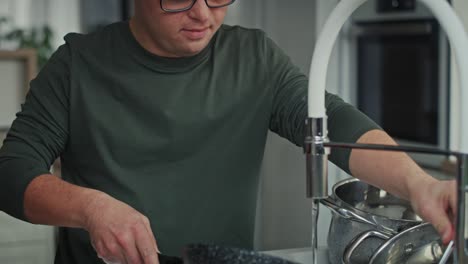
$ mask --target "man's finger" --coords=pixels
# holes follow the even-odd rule
[[[149,219],[145,217],[145,226],[149,235],[154,238],[155,238],[153,231],[152,233],[151,225]],[[161,254],[161,253],[158,247],[156,239],[154,239],[152,240],[157,253],[160,254]]]
[[[121,264],[126,263],[125,257],[123,253],[123,251],[119,244],[112,242],[108,243],[105,243],[106,253],[104,254],[106,254],[103,259],[104,260],[108,261],[110,263],[119,263]]]
[[[429,211],[427,216],[427,220],[432,223],[434,227],[437,231],[441,237],[444,244],[445,244],[449,243],[453,236],[453,231],[452,224],[445,211],[441,208],[433,208],[435,209]]]
[[[133,244],[132,248],[129,248],[125,250],[125,257],[128,264],[136,263],[136,264],[140,263],[144,263],[140,256],[135,244]]]
[[[133,236],[129,234],[129,235],[126,236],[116,237],[117,240],[124,252],[124,255],[127,263],[131,264],[135,263],[136,264],[144,263],[142,259],[141,258],[136,246],[135,240]]]
[[[146,228],[142,226],[141,228],[137,228],[136,231],[136,245],[144,264],[159,264],[158,256],[157,251],[154,245],[154,237],[149,235]]]

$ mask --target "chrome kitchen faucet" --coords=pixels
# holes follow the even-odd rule
[[[391,151],[419,152],[432,154],[453,155],[457,157],[457,190],[458,196],[455,246],[454,253],[456,263],[468,263],[468,257],[464,235],[465,227],[465,196],[468,180],[468,141],[468,137],[460,137],[459,151],[447,151],[435,149],[398,146],[328,143],[325,108],[325,90],[328,65],[334,44],[341,29],[346,21],[357,8],[368,0],[342,0],[337,5],[329,17],[317,41],[312,59],[309,77],[309,96],[308,107],[309,117],[306,121],[306,136],[304,144],[304,151],[306,155],[307,191],[307,196],[312,199],[312,263],[316,263],[317,241],[316,233],[317,229],[318,210],[320,201],[328,196],[328,179],[327,168],[329,147],[369,149]],[[419,0],[431,10],[446,32],[458,63],[458,75],[460,82],[460,105],[463,113],[468,113],[468,104],[461,102],[462,98],[468,98],[468,38],[460,20],[446,0]],[[468,132],[468,118],[460,118],[462,132]]]

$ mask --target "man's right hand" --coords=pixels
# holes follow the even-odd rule
[[[89,233],[93,244],[99,256],[108,263],[131,264],[159,264],[157,253],[159,252],[149,221],[145,216],[126,204],[100,191],[71,184],[55,176],[49,174],[45,174],[37,177],[30,182],[25,191],[24,198],[24,212],[26,219],[32,223],[86,229]]]
[[[148,218],[140,213],[130,206],[103,193],[99,193],[87,207],[85,215],[86,216],[85,229],[89,232],[92,243],[99,257],[107,263],[132,264],[159,264],[158,255],[159,251]]]

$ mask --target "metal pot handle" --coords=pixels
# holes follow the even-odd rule
[[[380,230],[389,234],[397,234],[398,232],[392,229],[385,226],[382,226],[363,217],[351,211],[341,207],[337,205],[335,201],[329,197],[320,200],[321,203],[328,208],[340,216],[346,219],[363,223],[371,225]]]
[[[386,240],[390,239],[391,236],[378,231],[372,230],[370,230],[362,233],[354,238],[351,242],[345,249],[343,256],[343,263],[346,264],[351,264],[351,258],[354,253],[355,250],[360,246],[362,242],[371,237],[376,237],[381,239]]]
[[[341,207],[335,203],[335,201],[329,197],[320,200],[321,203],[340,216],[346,219],[354,220],[355,221],[360,222],[374,226],[378,225],[377,224],[373,222],[372,222],[365,218],[351,211]]]
[[[439,264],[446,264],[453,251],[454,247],[454,241],[452,240],[447,247],[439,262]]]

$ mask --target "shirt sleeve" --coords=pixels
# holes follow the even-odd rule
[[[304,74],[300,72],[299,68],[293,65],[289,57],[271,40],[267,39],[266,48],[267,52],[266,56],[267,60],[266,64],[270,71],[268,74],[272,77],[270,85],[273,89],[274,93],[270,122],[270,130],[287,139],[298,146],[302,147],[305,139],[305,121],[308,116],[307,98],[308,94],[308,79]],[[336,95],[326,92],[325,97],[325,103],[327,119],[328,132],[328,136],[331,141],[355,143],[364,133],[374,129],[380,129],[378,125],[353,106],[345,102]],[[332,149],[329,157],[332,162],[348,173],[350,173],[349,168],[349,162],[350,150],[336,149]]]
[[[27,221],[24,214],[24,192],[30,182],[36,177],[43,174],[48,174],[52,163],[58,157],[65,147],[68,135],[68,121],[69,75],[70,69],[69,65],[70,57],[68,48],[65,44],[57,50],[35,79],[30,84],[30,89],[23,104],[6,137],[0,150],[0,205],[1,210],[17,218]]]

